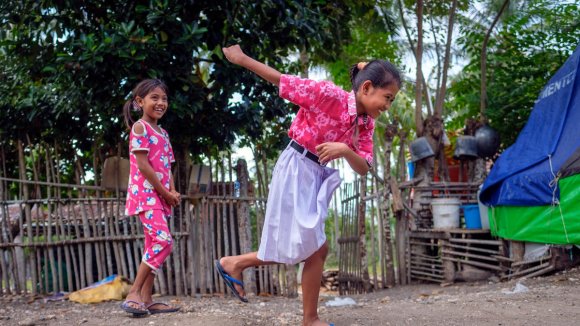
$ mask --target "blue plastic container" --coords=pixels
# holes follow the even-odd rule
[[[410,180],[414,178],[415,163],[413,162],[407,162],[408,180]]]
[[[482,227],[479,209],[479,206],[474,204],[475,205],[463,205],[462,208],[464,212],[465,228],[468,229],[481,229]]]

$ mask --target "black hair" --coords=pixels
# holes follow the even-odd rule
[[[356,92],[364,81],[369,80],[371,81],[373,87],[379,88],[383,88],[395,82],[399,89],[402,84],[399,70],[391,63],[385,60],[374,60],[369,62],[361,69],[359,69],[358,63],[353,65],[350,70],[350,77],[352,85],[352,89]]]
[[[151,92],[156,88],[161,88],[167,95],[168,89],[165,83],[159,79],[146,79],[137,84],[137,85],[132,91],[130,99],[126,101],[123,107],[123,113],[126,126],[130,129],[133,125],[134,121],[131,115],[131,111],[134,110],[138,111],[141,109],[137,106],[136,99],[137,97],[144,98]]]

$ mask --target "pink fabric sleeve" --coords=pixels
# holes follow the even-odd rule
[[[304,79],[297,76],[283,74],[280,79],[279,92],[280,97],[285,99],[304,108],[309,109],[317,102],[320,97],[321,83],[308,79]]]
[[[143,127],[143,133],[141,134],[136,134],[135,131],[135,125],[141,122],[137,122],[132,126],[131,131],[131,137],[130,150],[131,152],[136,151],[145,151],[149,152],[150,148],[149,136],[145,125],[141,124]]]

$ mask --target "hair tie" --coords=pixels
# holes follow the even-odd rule
[[[143,110],[142,109],[138,104],[136,100],[134,100],[133,99],[132,104],[133,111],[137,111],[136,112]]]
[[[360,62],[357,64],[357,68],[360,70],[363,70],[364,68],[368,63],[369,62]]]

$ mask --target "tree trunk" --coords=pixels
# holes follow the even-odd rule
[[[421,85],[422,75],[422,71],[423,39],[422,19],[423,21],[423,0],[418,0],[416,5],[417,25],[417,30],[418,38],[416,50],[416,80],[415,87],[416,85],[415,94],[415,119],[417,135],[422,137],[423,133],[422,104],[422,89]]]
[[[402,0],[398,0],[398,5],[399,11],[401,18],[402,24],[405,31],[410,48],[414,55],[417,61],[417,53],[415,50],[415,46],[412,41],[410,33],[405,21],[404,16]],[[429,114],[431,114],[432,108],[431,100],[431,96],[429,93],[429,89],[423,74],[421,70],[421,82],[423,86],[425,93],[427,110]]]
[[[499,19],[509,4],[509,0],[505,0],[500,10],[494,19],[491,25],[486,34],[482,45],[481,60],[481,87],[480,108],[480,112],[483,122],[486,122],[485,111],[487,103],[486,80],[486,54],[488,42],[490,37],[491,33]]]
[[[447,35],[447,40],[442,74],[442,78],[439,92],[437,96],[435,107],[435,116],[442,117],[443,106],[445,98],[446,90],[446,85],[448,73],[450,58],[450,52],[453,33],[454,21],[457,5],[457,0],[453,0],[453,2],[449,12],[449,19]]]

